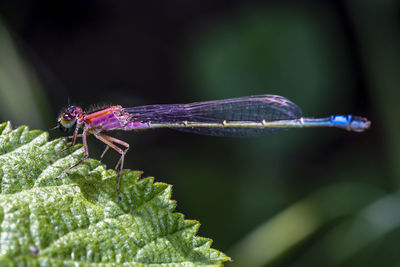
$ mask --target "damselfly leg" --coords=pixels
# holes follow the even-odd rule
[[[63,170],[61,174],[58,176],[60,176],[66,172],[76,167],[85,161],[89,156],[89,152],[87,144],[87,133],[85,129],[80,136],[81,138],[82,136],[82,141],[84,149],[84,157],[80,159],[77,163]],[[75,131],[74,133],[73,140],[70,146],[60,151],[59,153],[61,153],[71,148],[75,145],[78,135],[78,131]]]
[[[97,133],[99,134],[94,134],[97,139],[98,139],[107,145],[107,146],[103,153],[102,152],[101,159],[110,147],[111,148],[118,152],[121,156],[115,167],[116,172],[117,171],[118,175],[117,190],[118,194],[118,198],[121,199],[120,192],[120,181],[121,175],[123,168],[124,162],[124,158],[126,154],[130,147],[131,146],[127,143],[123,141],[113,137],[107,135],[103,133]],[[118,147],[115,143],[125,147],[125,149]]]
[[[56,154],[57,156],[64,152],[68,151],[70,149],[75,146],[77,139],[78,138],[82,137],[83,134],[79,134],[79,125],[77,125],[72,136],[69,136],[65,138],[66,140],[71,139],[72,139],[71,145],[63,149]]]
[[[99,140],[106,144],[106,147],[102,154],[101,153],[100,159],[102,159],[107,151],[111,148],[118,152],[121,156],[117,163],[115,167],[116,173],[117,171],[118,179],[117,186],[118,198],[121,199],[120,190],[120,181],[124,163],[124,158],[126,154],[130,147],[128,143],[113,137],[107,135],[103,133],[97,133],[93,135]],[[61,175],[66,172],[78,166],[84,162],[89,156],[89,152],[87,142],[87,134],[85,130],[82,134],[78,134],[75,132],[73,136],[67,137],[73,139],[73,140],[70,146],[57,153],[59,154],[68,150],[74,146],[76,142],[77,138],[82,137],[82,141],[84,149],[84,157],[82,158],[75,164],[62,171]],[[115,144],[118,144],[124,147],[124,149],[120,148]]]

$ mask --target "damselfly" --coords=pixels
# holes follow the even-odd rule
[[[366,118],[349,115],[334,115],[323,118],[314,118],[302,117],[301,109],[295,104],[282,96],[270,95],[258,95],[229,99],[184,104],[172,104],[152,105],[124,108],[118,105],[91,112],[84,112],[79,106],[68,106],[58,119],[58,127],[64,131],[75,126],[75,130],[72,136],[72,146],[74,146],[78,137],[82,137],[84,156],[79,162],[65,170],[65,172],[81,164],[89,155],[87,143],[87,136],[91,134],[107,145],[100,158],[111,148],[118,152],[121,156],[115,168],[118,174],[118,182],[117,186],[118,196],[120,196],[120,177],[123,169],[125,156],[130,147],[128,143],[105,134],[104,131],[121,130],[125,131],[153,129],[158,128],[168,128],[205,135],[241,137],[260,135],[281,129],[312,127],[331,127],[342,128],[350,131],[361,132],[369,128],[371,123]],[[78,134],[81,128],[83,133]]]

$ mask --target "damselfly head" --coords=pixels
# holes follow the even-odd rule
[[[77,120],[82,114],[83,112],[81,108],[76,106],[68,106],[65,111],[61,113],[58,119],[58,121],[59,127],[61,131],[65,132],[70,128],[74,126]]]

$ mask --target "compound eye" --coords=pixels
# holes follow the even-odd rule
[[[62,115],[63,118],[62,119],[66,121],[70,121],[74,118],[73,115],[72,117],[70,113],[66,113]]]
[[[61,115],[58,121],[60,126],[61,126],[68,129],[69,128],[70,128],[74,125],[76,121],[76,117],[71,114],[68,111]]]
[[[60,126],[61,128],[61,126],[66,130],[74,126],[77,121],[77,120],[82,113],[82,112],[81,108],[74,106],[70,106],[62,113],[61,113],[58,119],[58,122]]]

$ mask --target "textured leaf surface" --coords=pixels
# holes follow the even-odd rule
[[[142,172],[134,171],[125,171],[122,176],[121,188],[122,200],[118,201],[116,186],[117,178],[114,171],[106,169],[100,162],[91,159],[62,175],[63,170],[77,162],[83,155],[82,147],[77,146],[60,155],[56,153],[67,146],[61,138],[47,143],[48,134],[40,131],[29,131],[27,126],[12,130],[10,123],[2,123],[0,129],[0,266],[183,266],[219,266],[230,259],[219,251],[210,248],[211,240],[195,236],[199,226],[198,222],[183,219],[183,214],[173,213],[176,203],[170,200],[171,186],[161,183],[154,183],[152,178],[139,179]]]

